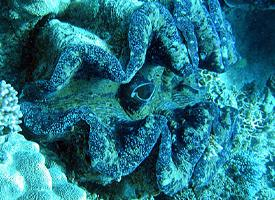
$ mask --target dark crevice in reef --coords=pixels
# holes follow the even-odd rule
[[[74,178],[74,176],[78,177],[90,170],[90,165],[91,161],[89,156],[88,154],[89,150],[88,149],[89,127],[85,122],[81,121],[72,127],[70,131],[71,133],[69,137],[63,140],[57,141],[52,143],[46,144],[48,149],[49,149],[56,153],[60,159],[66,166],[66,170],[68,174],[68,177]]]
[[[160,40],[154,37],[147,51],[146,58],[146,63],[151,63],[155,65],[168,66],[170,65],[171,61],[169,54],[165,52],[164,46]]]
[[[36,40],[38,35],[40,32],[41,28],[43,28],[51,19],[55,18],[55,15],[50,13],[50,14],[43,16],[36,24],[33,29],[29,32],[28,37],[24,43],[22,47],[21,64],[21,70],[25,70],[26,75],[25,76],[25,81],[23,82],[29,82],[33,81],[32,73],[35,69],[37,67],[37,63],[38,59],[36,56],[38,49]]]

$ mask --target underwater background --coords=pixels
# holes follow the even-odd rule
[[[1,0],[0,8],[0,200],[29,199],[78,200],[91,199],[191,199],[195,200],[206,199],[261,199],[268,200],[275,199],[275,165],[274,160],[275,132],[275,4],[273,0],[68,0]]]

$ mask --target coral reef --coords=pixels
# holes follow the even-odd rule
[[[247,84],[242,87],[229,87],[230,73],[240,66],[240,57],[235,47],[235,40],[231,26],[225,15],[224,10],[232,9],[225,5],[236,6],[237,2],[230,0],[222,3],[217,0],[65,0],[40,1],[5,0],[0,3],[0,30],[6,30],[0,33],[0,78],[5,77],[20,93],[19,99],[11,86],[2,80],[0,87],[0,179],[2,192],[0,198],[33,199],[155,199],[190,199],[273,198],[270,186],[274,184],[273,174],[274,144],[272,138],[274,119],[274,76],[270,76],[263,91],[258,93],[254,83]],[[258,8],[273,8],[269,1],[265,1]],[[245,1],[238,3],[242,7]]]

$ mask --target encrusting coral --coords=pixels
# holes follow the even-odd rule
[[[0,181],[1,185],[0,190],[0,199],[10,200],[13,199],[50,199],[54,200],[61,199],[75,199],[82,200],[86,199],[86,193],[84,190],[73,184],[68,182],[65,175],[58,166],[54,166],[47,168],[45,164],[45,158],[39,151],[39,144],[26,140],[21,134],[15,133],[11,133],[0,137],[0,146],[1,148],[0,153],[1,157],[0,164]]]

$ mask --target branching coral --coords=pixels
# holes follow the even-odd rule
[[[259,92],[256,92],[256,86],[254,81],[245,85],[240,92],[237,97],[237,101],[240,112],[241,126],[240,139],[246,140],[248,142],[241,142],[247,145],[246,147],[247,149],[251,148],[252,143],[258,140],[262,140],[266,137],[273,122],[274,104],[274,96],[271,91],[269,86],[265,87],[263,91]]]
[[[234,88],[228,88],[225,83],[219,75],[215,73],[204,70],[200,70],[202,71],[199,71],[198,80],[198,84],[200,88],[204,91],[206,100],[209,101],[213,102],[217,104],[221,107],[224,107],[225,105],[230,106],[237,108],[238,107],[236,97],[237,96],[236,92]]]
[[[0,83],[0,135],[6,134],[9,133],[15,133],[19,131],[21,131],[21,129],[19,125],[21,122],[20,118],[22,117],[22,114],[20,110],[20,106],[18,104],[17,92],[15,91],[11,85],[2,80]]]

